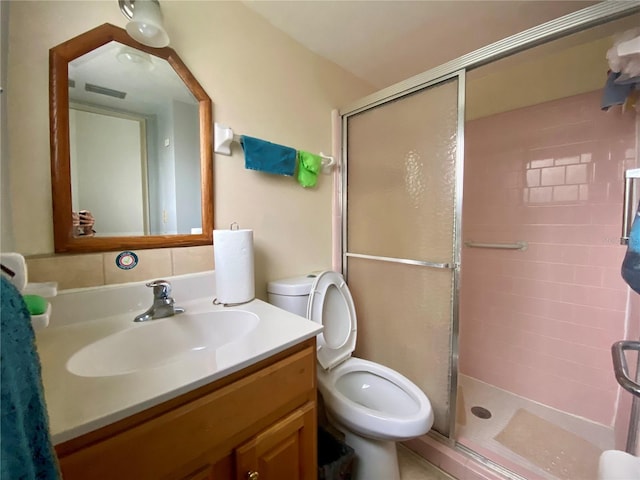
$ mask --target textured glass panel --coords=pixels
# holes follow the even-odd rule
[[[358,326],[356,355],[387,366],[405,375],[423,390],[429,398],[433,408],[435,417],[434,429],[446,436],[449,426],[449,388],[452,286],[452,270],[438,269],[372,260],[348,258],[348,282],[356,307]]]
[[[454,79],[428,88],[350,117],[348,121],[348,202],[347,209],[348,231],[347,250],[354,253],[421,260],[442,263],[451,262],[453,249],[454,196],[458,106],[457,101],[458,80]]]

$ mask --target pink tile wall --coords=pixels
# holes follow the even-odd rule
[[[466,148],[463,219],[463,240],[480,242],[529,242],[527,251],[515,251],[463,248],[460,315],[460,368],[461,372],[515,393],[606,425],[613,425],[617,398],[617,385],[612,372],[610,345],[625,336],[627,288],[619,273],[625,249],[619,245],[622,192],[622,172],[637,165],[634,113],[604,112],[600,110],[600,92],[593,92],[467,122],[465,136]]]

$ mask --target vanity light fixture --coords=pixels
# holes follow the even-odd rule
[[[122,64],[138,69],[150,71],[154,69],[154,65],[150,55],[147,53],[127,46],[123,46],[116,55],[117,60]]]
[[[126,26],[127,33],[135,40],[147,46],[158,48],[165,47],[169,44],[169,37],[163,25],[163,17],[158,0],[118,0],[120,9],[124,16],[130,20]]]

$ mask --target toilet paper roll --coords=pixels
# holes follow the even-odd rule
[[[254,262],[253,239],[253,230],[213,230],[214,242],[215,274],[216,286],[216,298],[218,303],[227,304],[236,304],[248,302],[255,298]]]

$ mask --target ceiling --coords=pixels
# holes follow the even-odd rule
[[[244,0],[244,4],[308,49],[330,60],[379,89],[386,87],[501,39],[550,20],[597,3],[593,1],[547,1],[530,0],[476,1],[456,0],[443,1],[423,0],[414,1],[396,0],[322,0],[302,1]]]
[[[112,110],[149,115],[158,114],[166,110],[173,100],[197,106],[197,102],[193,95],[171,65],[166,60],[119,43],[114,40],[71,61],[68,68],[70,82],[69,97],[71,102],[97,107],[102,106]],[[92,91],[87,89],[88,86],[98,87]],[[118,93],[123,97],[117,97],[113,95]]]

